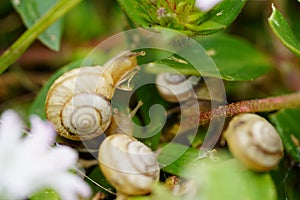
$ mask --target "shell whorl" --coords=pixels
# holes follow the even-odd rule
[[[101,67],[97,66],[93,67],[84,67],[72,70],[64,74],[55,81],[48,93],[46,101],[46,114],[48,119],[54,126],[59,134],[69,139],[76,140],[82,140],[94,138],[102,133],[109,125],[111,120],[112,110],[109,100],[112,98],[114,89],[113,81],[110,75],[104,72]]]
[[[224,134],[228,144],[230,151],[239,159],[248,166],[248,168],[258,171],[267,171],[275,167],[283,156],[283,147],[282,142],[277,132],[273,126],[269,122],[263,118],[255,114],[243,114],[233,118],[230,122],[228,127]]]

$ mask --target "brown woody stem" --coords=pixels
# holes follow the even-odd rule
[[[276,97],[271,97],[262,99],[248,100],[237,102],[226,105],[219,106],[214,109],[202,112],[201,111],[199,125],[203,125],[214,119],[222,119],[243,113],[268,112],[286,108],[290,108],[299,107],[300,105],[300,92],[290,94]]]

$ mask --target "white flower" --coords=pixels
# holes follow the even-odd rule
[[[52,188],[57,191],[61,198],[65,200],[71,200],[78,199],[80,196],[85,197],[89,197],[91,192],[89,187],[83,179],[76,175],[67,171],[76,163],[78,156],[76,151],[67,146],[49,147],[53,143],[56,135],[54,130],[48,122],[44,122],[37,116],[30,117],[31,127],[31,134],[23,137],[23,124],[21,120],[15,112],[8,110],[3,113],[0,126],[0,199],[9,199],[13,200],[24,199],[41,189]]]
[[[200,10],[205,12],[210,10],[216,5],[223,0],[196,0],[195,5],[195,6],[199,8]]]

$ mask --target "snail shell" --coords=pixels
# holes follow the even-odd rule
[[[160,172],[159,171],[159,165],[157,161],[157,156],[153,153],[149,147],[138,141],[134,138],[125,134],[115,134],[107,137],[101,144],[99,150],[98,159],[101,170],[108,181],[116,188],[117,192],[128,196],[135,195],[141,195],[149,193],[153,184],[158,181]]]
[[[109,126],[111,122],[112,110],[110,102],[118,85],[126,79],[128,74],[137,67],[136,56],[144,55],[144,52],[124,52],[114,57],[105,63],[103,67],[99,66],[88,66],[75,69],[67,72],[57,79],[52,85],[48,92],[46,99],[46,112],[47,118],[54,126],[59,135],[70,140],[85,140],[92,139],[102,134]]]
[[[105,73],[101,67],[97,66],[98,67],[84,67],[72,70],[66,73],[56,80],[50,89],[47,96],[46,103],[46,112],[48,120],[55,126],[57,132],[61,135],[69,139],[77,140],[84,139],[90,139],[102,133],[106,130],[110,123],[112,114],[112,109],[109,101],[112,97],[114,89],[113,86],[113,80],[109,74]]]
[[[270,170],[276,166],[279,162],[283,156],[283,147],[282,142],[278,134],[275,129],[268,121],[261,117],[255,114],[243,114],[233,118],[230,122],[227,129],[224,134],[224,136],[228,144],[229,148],[233,155],[250,169],[261,172]]]
[[[193,87],[197,84],[200,79],[200,77],[195,76],[191,76],[187,77],[181,74],[162,73],[157,75],[156,80],[156,86],[161,96],[166,100],[170,102],[180,102],[185,101],[191,98],[196,97],[196,95],[193,89]]]
[[[225,95],[220,84],[220,80],[213,78],[205,78],[205,80],[199,76],[185,76],[181,74],[162,73],[156,76],[156,86],[160,94],[166,101],[173,102],[185,102],[191,98],[195,98],[201,100],[212,100],[218,102],[223,102],[225,99]]]

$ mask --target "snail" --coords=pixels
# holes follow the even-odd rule
[[[130,52],[126,51],[115,56],[106,62],[103,67],[99,66],[88,66],[74,69],[65,73],[56,80],[49,89],[46,99],[46,114],[47,118],[53,125],[60,136],[67,139],[76,141],[93,139],[102,134],[110,125],[112,116],[112,108],[110,102],[117,87],[126,80],[130,79],[134,70],[137,66],[137,61],[135,57],[146,54],[143,52]]]
[[[236,158],[248,168],[255,171],[262,172],[268,171],[276,167],[283,156],[283,145],[281,140],[277,132],[273,126],[265,119],[259,115],[247,113],[248,114],[242,114],[235,117],[229,122],[228,128],[224,131],[224,136],[227,142],[229,149]]]
[[[148,147],[134,138],[125,134],[115,134],[107,137],[101,144],[99,150],[98,159],[101,170],[106,178],[116,189],[118,195],[129,196],[149,194],[151,191],[152,184],[158,181],[160,172],[156,154]]]
[[[156,80],[156,86],[159,93],[166,101],[173,102],[185,102],[190,99],[195,98],[201,100],[212,100],[220,102],[224,101],[224,95],[221,90],[218,84],[219,84],[218,80],[213,78],[205,78],[205,82],[203,77],[191,75],[187,76],[180,74],[162,73],[157,75]]]
[[[196,97],[193,88],[198,82],[200,78],[200,77],[195,76],[191,76],[187,77],[181,74],[162,73],[157,75],[156,80],[156,86],[161,96],[166,100],[170,102],[180,102],[185,101],[191,98]]]

